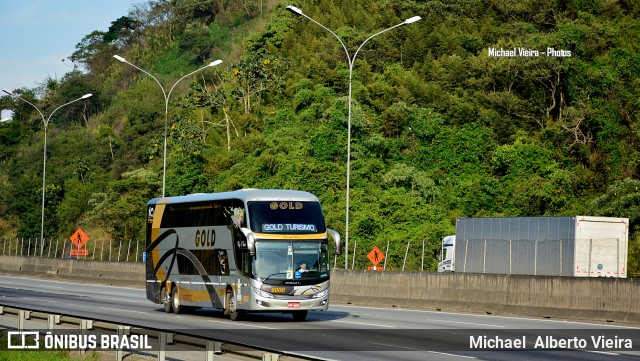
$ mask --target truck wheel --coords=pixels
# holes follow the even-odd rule
[[[183,307],[181,306],[177,288],[176,286],[173,290],[171,299],[172,303],[173,312],[176,314],[179,314],[183,312]]]
[[[166,313],[170,313],[172,310],[172,302],[171,297],[166,287],[164,287],[161,292],[162,302],[164,310]]]
[[[306,319],[308,312],[307,310],[303,311],[296,311],[292,312],[293,319],[296,321],[303,321]]]
[[[238,310],[235,297],[234,297],[232,292],[228,291],[226,294],[226,302],[225,314],[229,315],[230,319],[233,321],[237,321],[241,319],[242,317],[242,311]]]

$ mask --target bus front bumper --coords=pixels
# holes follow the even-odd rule
[[[328,310],[329,293],[326,289],[319,297],[265,297],[256,293],[254,288],[251,301],[253,304],[250,308],[262,311],[291,311],[314,310]]]
[[[284,311],[282,312],[291,311],[314,310],[328,310],[328,299],[302,299],[304,300],[296,299],[289,300],[275,299],[270,299],[256,298],[254,302],[257,310],[266,311]]]

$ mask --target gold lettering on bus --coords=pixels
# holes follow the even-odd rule
[[[196,231],[195,240],[195,246],[198,247],[210,247],[214,245],[215,243],[215,230],[213,229],[204,229],[202,230],[198,230]]]
[[[288,209],[291,210],[298,210],[303,209],[303,204],[300,202],[274,202],[270,203],[270,208],[273,210],[281,209],[284,210]]]

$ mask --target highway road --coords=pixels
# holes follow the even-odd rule
[[[305,322],[295,322],[289,314],[249,314],[244,321],[232,321],[224,317],[221,311],[204,309],[188,314],[165,314],[161,307],[147,300],[143,289],[0,276],[0,305],[12,306],[145,327],[203,335],[287,351],[329,360],[514,360],[640,360],[640,325],[623,325],[526,318],[399,309],[388,309],[331,304],[329,310],[310,312]],[[514,344],[523,339],[529,347],[538,341],[538,335],[546,342],[567,342],[585,340],[589,345],[601,335],[622,347],[615,349],[585,350],[572,348],[564,350],[479,350],[471,345],[490,346],[492,342],[510,342]],[[633,344],[633,350],[625,350],[626,342]]]

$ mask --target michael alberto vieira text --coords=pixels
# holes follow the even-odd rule
[[[595,335],[587,338],[580,338],[576,337],[568,338],[560,338],[552,336],[537,336],[532,349],[607,349],[611,350],[616,349],[633,349],[633,344],[632,339],[624,338],[619,338],[618,336],[608,337],[602,335],[596,336]],[[469,347],[472,349],[523,349],[527,348],[526,336],[511,338],[506,338],[498,336],[470,336],[470,342]]]

